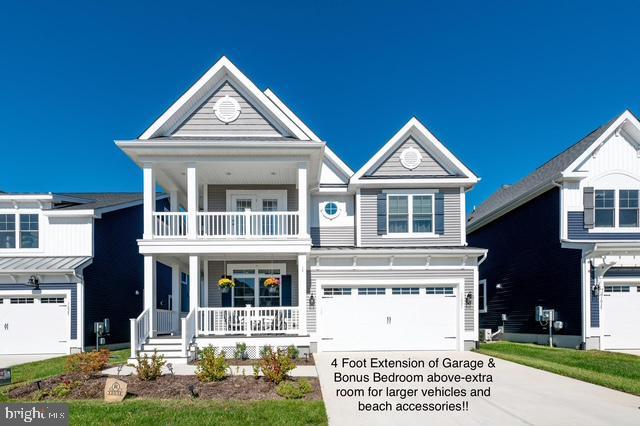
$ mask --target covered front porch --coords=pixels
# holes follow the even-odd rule
[[[145,271],[143,312],[136,318],[131,320],[132,356],[151,348],[152,344],[171,342],[171,351],[180,351],[180,356],[188,357],[193,345],[200,341],[213,339],[228,340],[307,336],[307,254],[289,254],[268,255],[255,253],[239,255],[146,255],[144,259]],[[231,287],[221,288],[217,282],[222,278],[228,278],[235,284]],[[278,286],[268,287],[264,284],[269,278],[277,280]]]

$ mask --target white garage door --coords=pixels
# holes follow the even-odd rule
[[[606,349],[640,349],[640,292],[637,285],[622,284],[611,285],[606,283],[603,297],[602,312],[603,340],[603,347]]]
[[[0,354],[30,354],[67,353],[70,330],[70,320],[67,299],[62,295],[43,296],[5,295],[0,294]]]
[[[444,286],[393,288],[371,287],[324,287],[320,309],[319,326],[321,335],[320,350],[325,351],[423,350],[456,350],[458,346],[459,306],[457,287],[449,285]]]

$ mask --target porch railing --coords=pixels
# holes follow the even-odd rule
[[[178,322],[178,313],[170,310],[155,309],[155,320],[156,332],[159,334],[169,334],[174,332],[177,330]]]
[[[187,221],[188,214],[185,212],[153,212],[153,236],[163,238],[182,237],[186,237],[187,233],[188,219]]]
[[[298,307],[253,307],[249,306],[244,308],[197,308],[197,335],[243,335],[298,334],[300,325],[300,312]]]
[[[264,238],[290,236],[297,236],[299,233],[299,212],[255,212],[247,210],[243,212],[197,212],[198,228],[198,236],[211,238],[238,237],[242,237],[253,238],[257,237]]]
[[[151,317],[149,309],[145,309],[137,318],[130,320],[131,344],[131,358],[135,358],[138,350],[140,350],[147,339],[151,335],[150,324]]]
[[[181,319],[181,327],[182,349],[182,356],[186,357],[192,340],[196,333],[196,309],[192,309],[187,315],[186,317]]]

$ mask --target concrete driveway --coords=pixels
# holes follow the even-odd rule
[[[353,353],[322,353],[315,356],[317,367],[330,424],[335,425],[386,425],[425,424],[430,421],[439,424],[480,424],[493,425],[532,424],[536,425],[563,424],[640,425],[640,398],[620,392],[502,360],[495,359],[495,368],[487,368],[489,357],[471,352],[398,352],[374,353],[357,352]],[[479,378],[478,374],[492,375],[493,383],[474,382],[469,384],[415,382],[411,383],[373,383],[373,372],[386,374],[393,373],[402,374],[405,378],[421,376],[426,379],[430,374],[449,375],[459,373],[464,376],[468,374]],[[397,396],[385,397],[388,388],[392,390],[428,389],[439,388],[440,393],[449,391],[453,388],[464,389],[468,392],[473,388],[485,390],[490,385],[490,395],[464,398],[452,396],[435,397],[423,396],[418,392],[417,396]],[[369,361],[366,368],[342,368],[342,358],[370,361],[372,357],[393,360],[412,360],[425,363],[425,368],[372,368]],[[397,403],[409,404],[438,403],[461,403],[468,400],[468,408],[463,411],[396,411]],[[446,357],[455,360],[484,361],[484,367],[472,371],[468,369],[442,368],[442,362]],[[335,383],[335,373],[357,375],[351,379],[362,379],[363,374],[369,375],[369,382]],[[378,403],[378,408],[383,408],[384,401],[389,401],[393,411],[359,411],[359,404]],[[368,392],[368,387],[377,388],[383,392],[380,397],[372,397]],[[348,393],[358,392],[363,388],[364,396],[337,396],[337,392]],[[439,358],[439,368],[428,368],[429,362]],[[331,365],[335,359],[338,367]]]
[[[44,354],[40,355],[0,355],[0,368],[4,368],[36,361],[48,359],[63,356],[63,354]]]

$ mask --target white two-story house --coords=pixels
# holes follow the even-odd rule
[[[555,345],[591,349],[640,349],[640,224],[639,205],[640,183],[640,123],[630,111],[626,112],[600,127],[540,167],[516,184],[502,188],[472,213],[468,226],[470,242],[489,248],[490,256],[481,268],[480,295],[480,322],[482,328],[491,328],[494,332],[502,327],[505,339],[529,342],[547,343],[549,339],[549,323],[535,319],[535,306],[554,310],[556,326],[551,328]]]
[[[196,346],[213,345],[232,355],[236,343],[246,342],[250,356],[256,356],[262,346],[284,347],[292,344],[309,351],[467,349],[477,342],[477,266],[487,252],[466,246],[465,195],[479,179],[415,118],[411,120],[358,171],[354,172],[270,90],[262,91],[225,57],[221,59],[136,139],[115,142],[143,170],[144,200],[144,233],[138,244],[144,259],[144,310],[131,324],[133,354],[158,350],[175,363],[189,360]],[[172,266],[172,309],[157,309],[156,262]],[[158,185],[169,194],[170,206],[158,212],[152,197]],[[188,313],[180,314],[180,285],[188,281]],[[219,282],[226,277],[234,286],[220,287]]]
[[[107,345],[127,345],[129,341],[130,317],[138,314],[142,306],[142,258],[139,254],[136,241],[142,234],[142,193],[86,193],[58,194],[8,193],[0,192],[0,354],[67,354],[80,351],[87,347],[95,347],[96,341],[93,324],[108,319],[110,331],[103,337]]]

